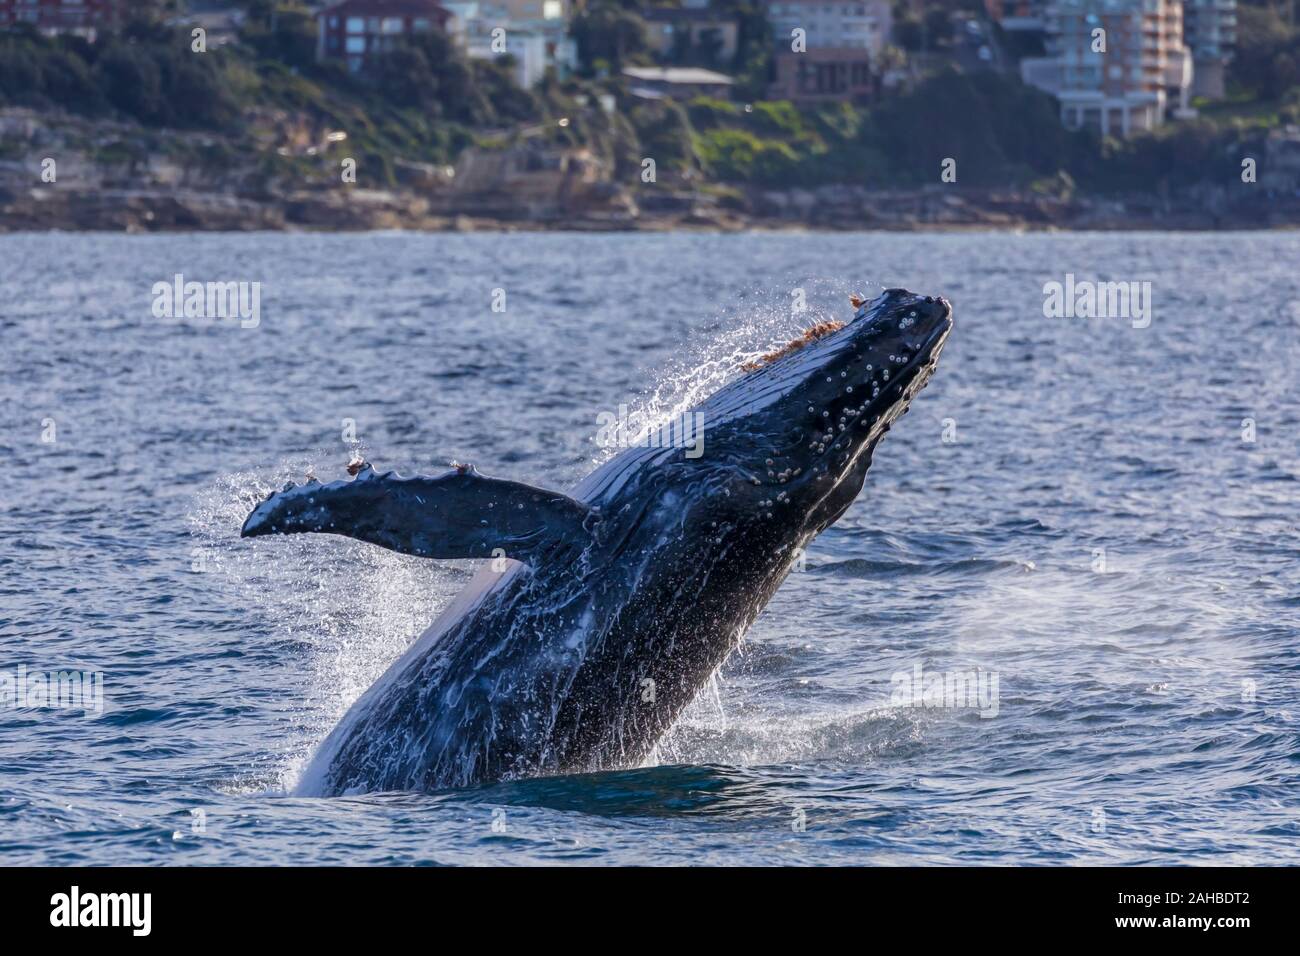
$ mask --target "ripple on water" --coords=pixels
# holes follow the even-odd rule
[[[1300,302],[1300,237],[1109,235],[376,236],[0,236],[0,281],[18,293],[1,319],[8,362],[0,393],[16,427],[0,437],[12,488],[41,490],[1,500],[6,546],[0,558],[0,666],[104,671],[104,714],[0,709],[0,863],[954,863],[1296,862],[1298,505],[1299,329],[1286,312],[1257,310],[1259,288],[1275,302]],[[405,472],[436,470],[453,458],[526,481],[567,488],[614,450],[595,445],[599,414],[629,404],[643,429],[678,414],[758,357],[820,320],[845,317],[847,293],[898,285],[949,296],[957,323],[935,379],[880,448],[860,501],[808,553],[733,657],[643,768],[450,791],[309,801],[288,796],[303,762],[348,706],[436,615],[473,572],[469,564],[420,562],[341,538],[238,539],[239,522],[261,495],[308,472],[336,478],[352,451]],[[255,330],[159,324],[148,315],[148,288],[175,273],[263,282],[263,324]],[[1160,297],[1152,325],[1042,318],[1042,285],[1068,271],[1150,278]],[[998,712],[897,705],[894,692],[920,668],[923,676],[997,675]],[[489,312],[490,291],[507,284],[509,311]],[[57,442],[39,442],[45,418],[57,423]]]

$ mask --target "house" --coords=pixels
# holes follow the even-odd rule
[[[651,49],[661,58],[677,63],[686,62],[719,66],[733,63],[738,47],[739,23],[735,16],[705,8],[673,7],[642,10],[641,15],[646,24],[646,36]]]
[[[630,82],[630,92],[635,96],[650,99],[669,97],[676,99],[689,99],[699,95],[725,99],[729,98],[734,81],[731,77],[707,69],[690,67],[627,67],[621,72]]]
[[[465,37],[465,52],[469,58],[489,60],[508,56],[513,59],[513,70],[515,82],[524,89],[534,87],[544,76],[548,64],[546,39],[541,33],[510,27],[506,27],[500,41],[504,51],[493,50],[493,39],[490,32],[480,33],[473,31]],[[478,21],[486,29],[486,23]]]
[[[111,28],[120,25],[124,19],[127,5],[125,0],[76,0],[72,3],[61,0],[0,0],[0,28],[21,24],[30,24],[46,34],[75,33],[93,38],[97,29]]]
[[[531,88],[551,70],[560,81],[566,79],[577,69],[577,49],[575,41],[568,35],[567,13],[569,0],[556,0],[552,3],[518,3],[513,6],[520,15],[530,19],[516,19],[507,5],[490,0],[449,0],[444,5],[453,15],[445,29],[467,56],[478,60],[510,56],[514,61],[515,78],[520,87]]]
[[[892,32],[892,14],[889,0],[853,0],[828,3],[824,0],[767,0],[766,11],[774,36],[773,78],[768,91],[769,98],[806,102],[869,99],[877,92],[880,58]]]
[[[192,12],[168,21],[183,26],[188,32],[194,28],[202,28],[205,32],[207,49],[214,49],[237,41],[240,29],[246,18],[245,11],[235,8],[200,10],[192,10],[197,4],[191,4]]]
[[[878,79],[869,51],[859,48],[810,48],[805,52],[797,53],[779,49],[773,59],[773,79],[768,89],[769,99],[809,103],[831,101],[862,101],[875,96],[878,86]]]
[[[452,14],[434,0],[344,0],[317,13],[318,33],[317,60],[342,59],[351,71],[361,70],[373,57],[393,49],[405,37],[415,33],[445,29]]]
[[[1004,31],[1041,33],[1043,29],[1044,15],[1048,0],[984,0],[984,9],[989,18],[998,23]]]
[[[517,23],[538,20],[567,21],[572,13],[573,4],[572,0],[488,0],[483,4],[484,12],[489,17],[498,17]]]

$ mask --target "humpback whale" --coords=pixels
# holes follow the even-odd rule
[[[683,447],[631,447],[614,457],[566,493],[483,475],[471,466],[455,465],[443,475],[404,477],[357,463],[353,479],[286,487],[255,507],[241,529],[244,537],[311,532],[349,536],[403,553],[438,559],[491,558],[421,637],[360,697],[318,748],[296,786],[297,795],[320,796],[378,791],[434,790],[516,778],[639,766],[756,620],[808,543],[842,515],[859,494],[877,444],[929,379],[953,324],[947,300],[891,288],[869,303],[855,298],[850,322],[821,322],[791,344],[760,359],[693,409],[707,434],[706,453],[692,457]]]

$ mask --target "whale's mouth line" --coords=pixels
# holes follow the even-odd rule
[[[924,356],[926,361],[931,361],[937,356],[937,352],[942,346],[952,330],[951,311],[945,318],[926,338],[918,347],[912,363],[908,364],[914,364]]]
[[[913,397],[926,382],[937,366],[938,355],[952,329],[952,321],[945,321],[927,337],[917,350],[915,355],[903,366],[900,375],[912,375],[903,391],[911,390]],[[921,385],[915,385],[919,378]]]
[[[900,414],[899,405],[906,408],[924,386],[937,368],[938,355],[952,330],[951,311],[950,307],[942,322],[928,334],[916,349],[915,353],[895,374],[896,379],[906,379],[900,383],[897,399],[880,409],[872,426],[872,433],[876,431],[881,421],[892,421]]]

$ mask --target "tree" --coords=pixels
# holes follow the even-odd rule
[[[763,6],[755,0],[713,0],[713,10],[735,16],[738,25],[736,54],[730,68],[736,77],[735,95],[751,99],[762,99],[771,81],[771,66],[773,42],[770,24]]]
[[[7,38],[0,45],[0,95],[10,102],[20,102],[39,95],[43,91],[42,59],[32,42],[19,37]]]
[[[1238,19],[1236,53],[1228,68],[1229,83],[1239,91],[1270,100],[1280,98],[1296,81],[1295,64],[1300,55],[1300,35],[1272,8],[1240,6],[1237,12]]]
[[[305,7],[265,2],[252,7],[239,35],[261,55],[300,69],[312,69],[315,64],[317,37],[317,26],[313,13]]]
[[[625,60],[644,54],[648,49],[645,21],[633,11],[624,9],[611,0],[597,0],[581,11],[571,22],[570,33],[576,41],[579,57],[588,73],[595,72],[597,59],[606,61],[615,72],[621,70]]]
[[[920,20],[913,17],[908,16],[896,21],[894,28],[894,33],[900,46],[906,51],[914,53],[922,51],[925,40],[925,30]]]
[[[376,58],[369,68],[369,75],[382,97],[396,108],[436,108],[439,101],[437,85],[428,59],[423,50],[414,45],[405,45]]]
[[[638,136],[644,156],[654,157],[658,169],[684,171],[695,168],[698,164],[698,158],[695,151],[691,124],[686,109],[671,99],[638,104],[630,113],[630,118]]]
[[[951,41],[953,34],[953,25],[949,11],[942,8],[936,8],[928,11],[925,15],[925,31],[928,36],[928,45],[932,49],[941,43]]]
[[[968,75],[949,70],[925,80],[911,92],[887,100],[874,110],[862,134],[867,144],[891,157],[895,176],[901,181],[937,181],[941,160],[951,157],[959,160],[959,183],[974,185],[1014,184],[1033,175],[1051,175],[1067,163],[1072,152],[1078,149],[1078,136],[1063,129],[1050,96],[990,71]]]
[[[163,110],[161,74],[154,57],[141,55],[141,51],[119,42],[112,45],[99,57],[95,70],[95,77],[109,103],[116,109],[145,123],[159,124]]]

